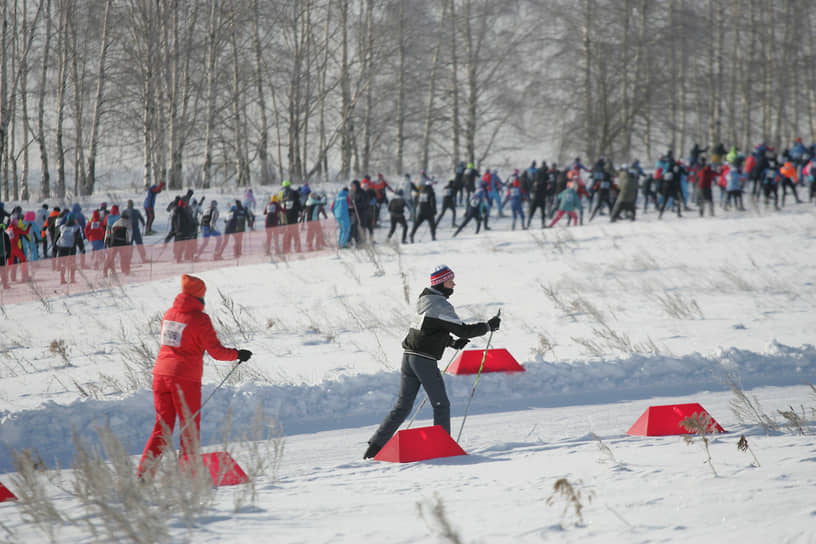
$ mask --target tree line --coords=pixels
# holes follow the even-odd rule
[[[500,163],[519,150],[539,149],[540,158],[568,160],[574,155],[606,156],[625,161],[670,147],[679,155],[694,143],[736,145],[745,151],[761,140],[781,148],[798,136],[812,141],[816,132],[816,68],[812,10],[806,0],[664,0],[294,0],[0,0],[0,193],[5,200],[43,199],[92,194],[102,179],[141,169],[141,186],[165,182],[168,188],[263,185],[282,180],[347,179],[374,171],[400,172],[422,169],[449,172],[458,161]]]

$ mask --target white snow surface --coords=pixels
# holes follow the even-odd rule
[[[258,476],[255,505],[234,510],[232,488],[218,488],[214,506],[191,528],[173,524],[174,542],[447,542],[429,509],[439,503],[461,542],[617,542],[816,543],[816,423],[816,349],[813,345],[816,273],[814,208],[804,204],[773,212],[760,208],[710,217],[640,214],[636,222],[609,223],[605,215],[576,228],[540,229],[537,216],[531,230],[510,230],[510,218],[492,218],[490,231],[475,235],[471,224],[454,240],[446,216],[435,243],[423,225],[414,244],[398,247],[385,243],[385,228],[377,229],[375,251],[343,250],[335,255],[202,273],[208,285],[207,308],[225,345],[250,348],[255,356],[218,390],[203,409],[202,436],[206,450],[221,449],[215,436],[229,411],[237,434],[261,404],[265,413],[278,419],[285,433],[285,451],[277,477]],[[139,379],[137,345],[156,350],[159,319],[180,289],[176,278],[111,290],[4,307],[0,333],[0,481],[10,487],[14,469],[10,450],[35,449],[53,470],[69,471],[74,453],[72,431],[93,445],[98,425],[108,424],[136,462],[154,423],[152,391]],[[506,347],[527,372],[482,374],[459,442],[468,455],[401,464],[361,459],[368,440],[397,397],[402,340],[413,315],[416,298],[436,265],[445,263],[455,271],[457,285],[451,301],[465,321],[485,320],[502,309],[502,324],[490,347]],[[729,432],[710,437],[711,470],[700,438],[629,436],[627,430],[649,406],[698,402]],[[738,417],[729,381],[736,381],[775,422],[785,423],[779,411],[793,409],[804,417],[806,435],[787,428],[767,431],[756,422]],[[39,542],[48,538],[23,519],[18,502],[0,503],[0,542]],[[459,432],[475,376],[446,376],[454,437]],[[205,356],[203,398],[213,392],[232,366]],[[552,486],[563,477],[582,493],[582,520]],[[58,542],[87,542],[95,539],[68,524],[57,531]],[[426,405],[413,427],[432,425],[431,409]],[[73,498],[60,494],[56,502],[70,512]],[[751,452],[740,451],[736,443],[744,434]],[[50,347],[63,339],[66,358]],[[473,349],[485,348],[486,336],[472,341]],[[454,353],[449,348],[439,365],[443,368]],[[233,455],[242,463],[240,444]]]

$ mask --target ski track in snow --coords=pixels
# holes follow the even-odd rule
[[[797,348],[775,344],[773,353],[763,354],[734,349],[725,350],[717,359],[694,354],[677,358],[638,356],[620,360],[564,363],[524,362],[526,372],[510,374],[485,373],[479,383],[479,401],[470,408],[473,414],[574,405],[602,404],[643,399],[664,395],[683,396],[706,390],[729,390],[728,380],[739,377],[742,387],[801,385],[816,374],[816,348],[810,345]],[[267,415],[276,417],[287,434],[299,434],[376,424],[393,401],[398,373],[383,372],[372,375],[358,375],[316,385],[244,385],[219,391],[206,406],[202,418],[202,439],[205,444],[218,443],[220,419],[211,416],[231,410],[234,422],[252,420],[260,401]],[[72,439],[73,430],[93,444],[97,426],[109,425],[133,455],[141,452],[146,429],[152,428],[154,417],[151,392],[143,391],[119,400],[78,400],[66,405],[50,402],[37,409],[1,414],[3,445],[16,449],[33,448],[39,451],[47,463],[69,466],[75,452]],[[469,398],[474,377],[464,376],[446,376],[446,384],[453,406],[464,406]],[[7,457],[0,460],[0,471],[13,471],[13,460]],[[214,386],[203,387],[202,398],[209,396]],[[768,367],[775,370],[770,377],[767,372]]]

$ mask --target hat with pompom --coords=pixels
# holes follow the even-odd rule
[[[454,278],[454,273],[448,266],[444,265],[438,265],[430,275],[430,280],[431,286],[441,285],[447,281]]]
[[[184,274],[181,279],[182,292],[189,295],[200,299],[204,298],[206,291],[206,286],[204,281],[197,277]]]

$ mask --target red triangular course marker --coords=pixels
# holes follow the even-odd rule
[[[219,452],[206,453],[201,455],[201,463],[208,471],[213,483],[216,487],[221,486],[236,485],[248,482],[249,478],[234,459],[224,450]],[[179,463],[186,464],[186,458],[181,458]]]
[[[682,435],[695,433],[680,425],[682,420],[696,414],[711,415],[698,403],[650,406],[631,427],[626,433],[630,435],[651,436]],[[711,432],[726,432],[712,417]]]
[[[412,462],[437,458],[466,455],[466,453],[440,425],[429,426],[399,431],[391,438],[374,458],[374,460],[401,463]]]
[[[496,349],[488,349],[485,357],[484,350],[480,349],[462,351],[448,368],[446,373],[454,375],[477,374],[484,356],[484,366],[482,370],[483,373],[492,372],[524,372],[525,370],[505,348],[498,348]]]
[[[249,481],[248,477],[234,459],[225,451],[208,453],[202,455],[202,463],[208,468],[213,481],[216,486],[238,485]]]
[[[17,500],[17,497],[4,485],[0,482],[0,502],[4,502],[10,500]]]

